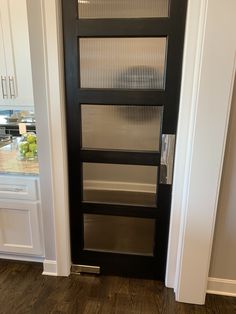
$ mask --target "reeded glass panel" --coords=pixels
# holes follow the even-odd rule
[[[159,151],[159,146],[162,108],[155,106],[124,106],[102,105],[81,105],[82,117],[82,144],[83,148],[100,149],[115,149],[149,151]]]
[[[155,224],[155,220],[143,218],[126,217],[110,216],[102,215],[84,214],[84,248],[91,250],[133,254],[148,255],[153,256]]]
[[[114,204],[141,205],[139,206],[156,206],[156,188],[158,167],[152,166],[128,165],[95,163],[83,163],[83,202],[92,202]]]
[[[80,38],[80,79],[81,88],[105,88],[138,89],[163,89],[164,85],[166,50],[166,38]]]
[[[169,14],[169,0],[79,0],[79,18],[90,18],[94,19],[105,18],[144,18],[167,17]]]

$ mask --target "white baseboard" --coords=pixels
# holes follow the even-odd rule
[[[232,296],[236,297],[236,280],[232,280],[217,278],[209,277],[208,280],[207,293],[212,294],[223,295],[228,296]]]
[[[43,265],[43,269],[44,269],[42,274],[44,275],[53,276],[57,276],[57,262],[53,260],[44,260]]]
[[[34,256],[24,256],[13,254],[0,254],[0,259],[14,260],[23,261],[34,262],[43,263],[44,257]]]

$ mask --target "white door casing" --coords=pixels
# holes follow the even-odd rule
[[[235,17],[236,1],[230,0],[223,3],[218,0],[204,0],[197,3],[189,0],[189,6],[183,77],[177,147],[176,152],[174,187],[172,205],[172,217],[170,227],[170,235],[167,274],[166,279],[167,284],[175,289],[177,301],[199,304],[203,304],[205,300],[215,221],[223,161],[230,109],[235,70],[236,37],[235,36],[236,22]],[[191,71],[191,65],[189,55],[193,43],[197,52],[192,51],[194,58],[191,63],[195,65],[192,78],[191,93],[186,80]],[[188,33],[194,30],[194,25],[189,25],[198,19],[198,30],[194,38]],[[187,97],[190,91],[191,98]]]
[[[37,131],[39,146],[39,160],[41,197],[43,221],[45,254],[44,269],[43,273],[48,275],[69,276],[71,264],[70,251],[69,218],[68,199],[66,139],[64,94],[63,53],[62,47],[63,45],[62,34],[60,0],[47,1],[41,0],[27,0],[30,42],[32,65],[34,97],[36,119],[37,121]]]

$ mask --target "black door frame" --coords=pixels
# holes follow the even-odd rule
[[[162,279],[164,280],[167,249],[170,211],[172,186],[160,184],[158,179],[157,187],[158,191],[156,208],[150,207],[86,203],[82,202],[83,187],[82,168],[82,162],[111,163],[145,165],[154,165],[160,167],[160,152],[131,152],[82,149],[81,140],[81,122],[79,126],[77,121],[81,121],[81,104],[134,105],[147,105],[164,106],[162,129],[162,134],[176,134],[180,91],[184,35],[187,0],[171,0],[169,17],[165,18],[125,19],[78,19],[78,0],[62,0],[64,41],[66,98],[68,157],[70,212],[71,243],[72,263],[77,264],[88,264],[101,266],[103,273],[114,273]],[[80,88],[79,57],[79,38],[111,37],[167,37],[167,59],[165,88],[161,90],[154,90],[90,89]],[[84,249],[83,236],[83,213],[136,217],[155,218],[156,222],[154,257],[89,251]]]

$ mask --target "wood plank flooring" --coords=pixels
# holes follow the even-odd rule
[[[172,290],[165,288],[163,284],[157,281],[149,280],[124,278],[111,276],[72,275],[67,278],[45,276],[41,275],[42,271],[42,265],[35,263],[18,262],[0,260],[0,314],[7,313],[13,314],[24,313],[38,313],[43,314],[48,313],[111,314],[109,313],[124,314],[157,314],[161,313],[172,314],[210,313],[231,314],[236,313],[236,298],[210,295],[207,296],[206,305],[202,306],[193,305],[178,303],[174,301],[174,294]]]

